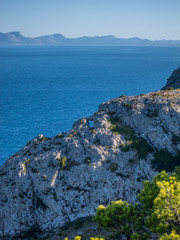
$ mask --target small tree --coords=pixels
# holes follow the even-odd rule
[[[148,228],[153,232],[159,235],[160,240],[180,240],[180,219],[180,167],[177,167],[174,174],[168,175],[164,170],[160,173],[154,178],[152,182],[148,181],[144,182],[144,187],[138,196],[139,204],[131,205],[124,201],[120,200],[112,203],[106,207],[102,206],[102,205],[97,209],[95,219],[99,224],[119,234],[125,234],[128,239],[136,240],[148,239],[147,233],[149,232]]]
[[[112,202],[111,203],[111,204],[106,207],[102,205],[100,205],[97,209],[95,219],[100,225],[117,234],[124,234],[126,235],[128,239],[143,239],[141,240],[147,239],[147,234],[143,232],[143,227],[144,223],[143,212],[139,210],[137,204],[133,206],[133,205],[121,200],[118,201]],[[142,234],[140,236],[138,232]],[[140,238],[136,238],[137,235]]]

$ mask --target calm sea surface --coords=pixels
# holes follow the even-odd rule
[[[99,104],[109,99],[123,95],[135,95],[157,90],[162,88],[172,71],[180,66],[180,47],[36,47],[12,46],[10,47],[0,47],[0,166],[11,155],[23,147],[29,140],[42,133],[46,136],[52,136],[64,131],[70,130],[74,121],[84,116],[89,116],[98,109]]]

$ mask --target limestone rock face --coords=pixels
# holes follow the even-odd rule
[[[167,81],[166,85],[161,89],[164,90],[169,89],[171,88],[176,89],[180,88],[180,68],[176,69],[175,72],[174,70],[172,74]]]
[[[142,181],[152,179],[157,172],[152,166],[152,162],[154,158],[154,153],[162,149],[167,149],[174,157],[180,149],[180,89],[175,90],[163,91],[155,92],[133,97],[122,96],[104,103],[99,106],[99,111],[89,117],[80,119],[73,125],[73,129],[69,132],[63,133],[51,138],[47,138],[41,135],[28,142],[25,147],[8,159],[0,169],[0,238],[6,237],[9,238],[21,232],[29,230],[33,228],[44,230],[50,230],[65,224],[79,218],[94,215],[96,208],[101,204],[105,205],[114,200],[121,199],[131,202],[136,201],[136,194],[142,187]],[[139,150],[139,145],[143,145],[143,151]]]

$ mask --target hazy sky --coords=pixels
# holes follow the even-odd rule
[[[180,39],[180,0],[0,0],[0,32],[20,31],[23,35],[32,37],[55,33],[60,33],[68,37],[77,37],[87,35],[91,36],[100,35],[113,35],[124,38],[135,37],[154,39]]]

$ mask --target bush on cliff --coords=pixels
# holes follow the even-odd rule
[[[170,175],[163,171],[154,178],[152,182],[148,181],[144,181],[144,187],[138,196],[139,204],[133,205],[121,200],[112,203],[106,207],[100,205],[97,209],[95,219],[100,225],[106,228],[111,231],[115,232],[116,237],[122,235],[122,234],[126,235],[127,239],[135,240],[136,239],[138,240],[149,239],[149,234],[153,232],[159,236],[161,240],[168,240],[175,239],[180,240],[180,172],[180,167],[177,167],[174,173]]]

